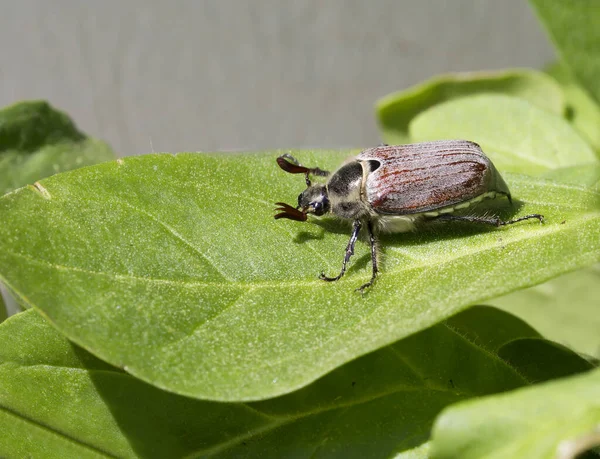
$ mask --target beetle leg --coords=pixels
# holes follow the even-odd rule
[[[326,276],[322,271],[319,277],[322,280],[330,282],[339,280],[344,274],[346,270],[346,266],[350,258],[354,253],[354,249],[357,238],[363,223],[359,220],[354,220],[352,232],[350,239],[346,248],[345,256],[343,262],[341,271],[338,276],[331,278]]]
[[[369,282],[368,282],[356,290],[363,293],[365,289],[373,285],[374,282],[378,273],[377,248],[377,240],[374,233],[373,229],[373,225],[371,221],[369,221],[367,226],[369,233],[369,238],[371,247],[372,269],[372,276]]]
[[[443,214],[431,219],[440,220],[461,221],[465,221],[486,224],[498,227],[512,224],[529,219],[538,219],[542,224],[544,221],[544,217],[539,214],[532,214],[510,220],[504,221],[497,217],[491,217],[460,215]]]
[[[311,187],[311,182],[309,176],[310,175],[325,177],[330,175],[329,171],[322,170],[318,167],[314,168],[309,168],[301,165],[294,157],[289,154],[285,154],[277,158],[277,162],[280,168],[289,173],[296,174],[301,173],[305,174],[305,180],[307,187]]]
[[[329,171],[321,170],[321,169],[317,167],[313,168],[306,167],[301,165],[297,159],[291,155],[286,153],[280,157],[288,160],[292,163],[299,168],[306,169],[310,174],[325,177],[331,174]],[[294,173],[296,172],[291,172]]]

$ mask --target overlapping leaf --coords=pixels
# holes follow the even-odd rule
[[[57,111],[44,101],[30,101],[17,104],[0,110],[0,195],[27,184],[32,184],[37,180],[56,173],[114,159],[114,154],[105,143],[85,136],[64,113]]]
[[[498,93],[512,95],[528,101],[535,106],[560,116],[565,113],[565,103],[563,94],[560,87],[551,79],[539,72],[532,70],[509,70],[494,72],[473,72],[452,74],[439,76],[406,90],[386,96],[377,103],[377,114],[384,141],[390,144],[410,143],[409,125],[412,119],[427,109],[444,102],[483,93]]]
[[[410,136],[415,141],[423,141],[450,138],[462,138],[477,141],[499,169],[531,174],[541,173],[551,169],[578,165],[598,161],[594,151],[568,123],[560,117],[540,109],[524,100],[504,95],[477,95],[443,103],[423,112],[410,123]]]
[[[553,340],[567,345],[579,351],[600,359],[600,316],[599,312],[600,302],[600,264],[590,268],[567,274],[543,284],[496,299],[492,300],[492,304],[514,314],[531,324],[546,337]]]
[[[600,103],[600,29],[598,25],[600,18],[600,11],[596,0],[581,0],[574,2],[566,2],[562,0],[530,0],[538,16],[546,27],[562,60],[590,94]]]
[[[507,458],[525,458],[530,459],[556,457],[573,457],[600,444],[600,368],[584,374],[509,393],[467,402],[451,407],[440,416],[434,428],[431,452],[433,458]]]
[[[572,75],[568,67],[563,64],[555,64],[548,69],[548,73],[556,79],[561,86],[566,99],[567,107],[566,117],[572,124],[595,149],[598,155],[600,152],[600,106],[578,82]]]
[[[316,279],[322,268],[329,273],[338,272],[349,231],[346,225],[326,218],[305,223],[273,220],[273,201],[293,201],[304,186],[302,177],[288,175],[275,166],[276,152],[256,155],[153,155],[126,159],[58,175],[0,198],[0,218],[10,223],[0,228],[0,276],[15,294],[44,313],[65,335],[98,356],[159,387],[200,398],[220,400],[245,400],[266,398],[296,390],[346,362],[437,323],[468,305],[543,281],[562,273],[590,264],[600,258],[600,214],[595,206],[599,193],[586,188],[507,174],[506,178],[516,200],[516,215],[537,212],[546,215],[546,224],[528,222],[496,230],[465,225],[438,225],[423,232],[382,237],[384,264],[379,282],[364,297],[353,290],[369,278],[369,248],[361,243],[346,278],[332,285]],[[295,153],[303,162],[332,168],[347,156],[347,152]],[[507,218],[511,213],[506,204],[495,209]]]
[[[510,364],[499,356],[510,343],[532,340],[546,347],[546,353],[538,345],[536,359],[544,356],[561,368],[569,361],[585,366],[586,362],[574,354],[555,354],[553,344],[540,340],[536,332],[518,319],[492,308],[475,307],[443,323],[345,365],[305,388],[289,395],[261,402],[247,403],[222,403],[194,400],[159,390],[99,360],[70,343],[33,310],[14,316],[0,327],[0,457],[42,456],[46,457],[266,457],[389,457],[397,453],[412,457],[426,457],[429,434],[435,416],[444,407],[455,402],[526,385],[542,369],[533,361]],[[522,355],[528,355],[526,345],[521,347]]]

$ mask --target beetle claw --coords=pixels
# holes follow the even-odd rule
[[[273,217],[276,219],[285,218],[297,221],[307,221],[307,216],[306,212],[297,209],[287,204],[281,202],[277,202],[276,205],[279,206],[275,210],[280,212]]]
[[[360,287],[354,290],[357,292],[359,292],[364,295],[367,288],[371,287],[373,285],[373,281],[371,281],[369,282],[364,284]]]
[[[324,271],[322,271],[319,276],[319,279],[328,282],[332,282],[336,281],[340,279],[342,275],[339,275],[335,277],[330,277],[326,276]]]

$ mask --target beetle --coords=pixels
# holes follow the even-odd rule
[[[297,208],[278,201],[274,219],[285,218],[298,221],[306,221],[309,213],[320,217],[330,212],[339,218],[353,220],[350,239],[347,245],[340,273],[334,277],[327,277],[323,271],[318,278],[329,282],[339,280],[345,273],[347,264],[354,252],[355,243],[363,226],[367,228],[371,251],[372,269],[371,279],[357,290],[362,292],[373,284],[378,274],[378,233],[383,232],[400,233],[414,230],[419,223],[434,220],[464,221],[492,225],[498,227],[536,218],[543,224],[543,215],[531,214],[511,220],[504,221],[497,217],[454,214],[484,200],[505,197],[512,204],[511,194],[507,185],[493,164],[476,143],[468,140],[442,140],[395,146],[385,145],[367,149],[332,173],[316,167],[312,168],[303,166],[288,153],[277,158],[277,165],[286,172],[293,174],[304,174],[307,188],[298,197]],[[326,184],[311,184],[310,176],[329,177]]]

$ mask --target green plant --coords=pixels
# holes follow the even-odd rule
[[[26,310],[1,323],[0,333],[0,456],[83,457],[259,457],[313,456],[326,457],[482,457],[553,457],[558,447],[579,451],[598,445],[594,429],[600,424],[597,301],[581,292],[599,287],[597,267],[574,271],[600,261],[600,178],[598,106],[600,70],[580,56],[599,55],[591,1],[582,1],[565,12],[559,0],[533,1],[565,60],[548,75],[528,70],[447,76],[386,98],[377,106],[383,137],[390,143],[463,136],[479,142],[502,171],[517,201],[515,216],[535,212],[544,214],[547,222],[489,230],[462,225],[438,225],[419,233],[384,236],[384,269],[375,287],[362,297],[352,290],[370,275],[368,246],[360,244],[347,277],[334,284],[320,282],[317,273],[338,270],[350,228],[329,218],[305,224],[273,220],[273,202],[296,196],[303,184],[278,170],[273,159],[281,152],[227,155],[209,154],[157,154],[120,159],[56,174],[0,197],[0,280]],[[36,130],[0,131],[0,155],[24,156],[0,174],[11,177],[33,150],[45,158],[46,145],[84,145],[94,162],[105,160],[105,144],[90,141],[54,110],[36,111]],[[333,168],[348,156],[348,152],[293,151],[304,163]],[[47,168],[32,169],[18,186],[48,174]],[[583,40],[574,44],[568,32],[577,20]],[[525,320],[495,307],[473,305],[486,302],[511,311]],[[568,312],[573,327],[558,321]],[[511,212],[500,202],[494,212]],[[533,422],[544,430],[522,427]],[[30,137],[42,140],[27,148]]]

